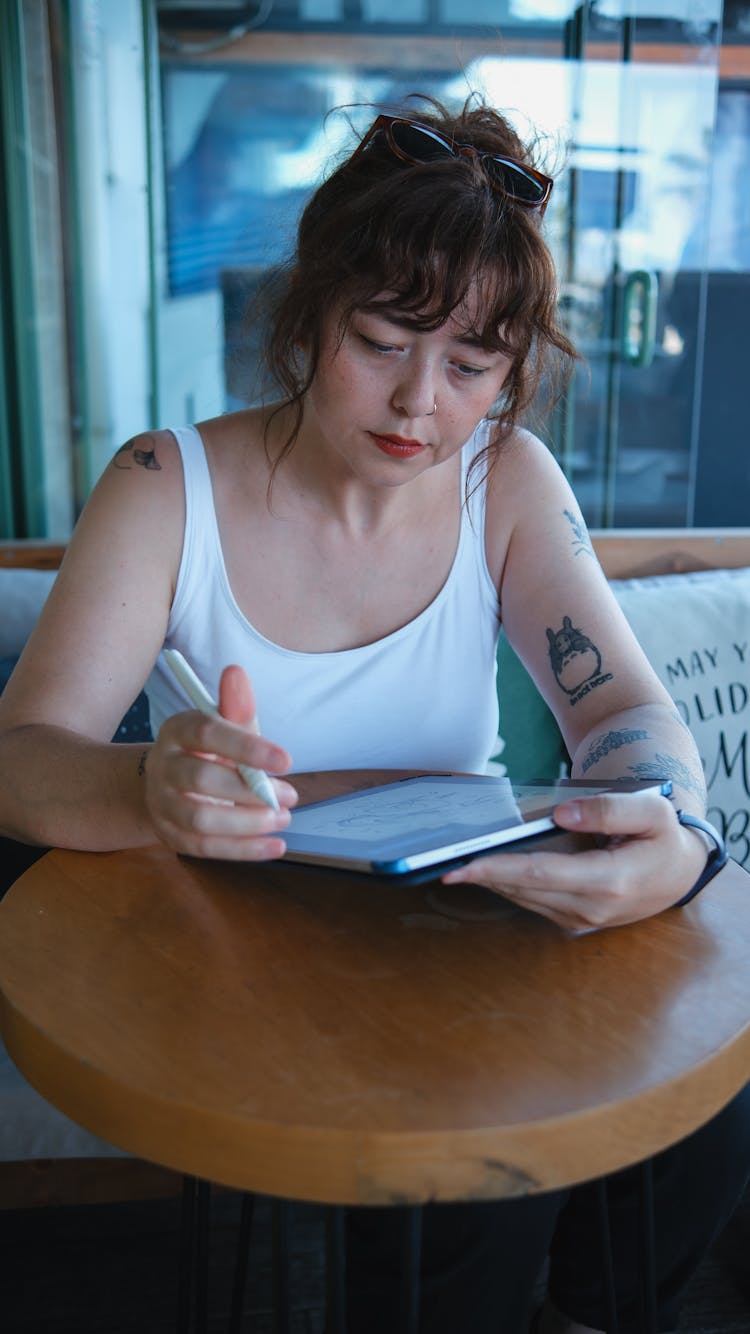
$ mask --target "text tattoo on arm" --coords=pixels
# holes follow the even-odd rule
[[[129,469],[135,464],[149,470],[161,470],[161,466],[156,457],[155,448],[145,449],[136,446],[134,437],[123,445],[117,450],[113,460],[114,466],[121,469]],[[132,463],[125,460],[125,455],[130,455],[133,461]]]
[[[570,617],[565,615],[561,628],[557,630],[547,627],[548,652],[553,673],[558,685],[569,697],[570,704],[575,705],[593,689],[613,679],[612,672],[602,672],[601,652],[580,627],[574,626]]]

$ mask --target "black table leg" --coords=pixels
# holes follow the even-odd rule
[[[246,1285],[255,1201],[255,1194],[242,1192],[240,1219],[228,1334],[240,1334],[241,1330],[244,1298]]]
[[[194,1257],[194,1222],[195,1216],[196,1182],[194,1178],[186,1176],[183,1181],[180,1227],[179,1252],[177,1334],[190,1334]]]
[[[273,1241],[274,1334],[291,1334],[291,1205],[286,1202],[277,1200],[272,1204]]]
[[[417,1334],[419,1325],[421,1242],[422,1244],[422,1207],[413,1207],[405,1211],[403,1249],[402,1334]]]
[[[639,1172],[637,1205],[638,1209],[638,1290],[639,1328],[643,1334],[658,1334],[653,1175],[653,1159],[647,1159],[640,1165]],[[606,1179],[601,1179],[597,1184],[598,1205],[605,1301],[607,1334],[618,1334],[618,1324],[611,1239],[608,1212]]]
[[[210,1185],[204,1181],[199,1181],[197,1192],[196,1263],[196,1279],[195,1328],[196,1334],[206,1334],[208,1323],[208,1288]]]
[[[179,1282],[177,1325],[178,1334],[189,1334],[192,1328],[196,1334],[206,1334],[208,1314],[208,1252],[210,1189],[209,1184],[186,1176],[183,1181],[180,1234],[178,1282]],[[196,1301],[193,1306],[194,1288]]]
[[[639,1285],[640,1321],[644,1334],[657,1334],[658,1328],[657,1321],[656,1275],[654,1209],[653,1174],[653,1164],[650,1158],[640,1165],[639,1196]]]
[[[346,1264],[345,1241],[345,1209],[337,1206],[328,1206],[326,1213],[326,1334],[346,1334],[346,1299],[345,1280]]]
[[[601,1257],[607,1334],[619,1334],[614,1277],[614,1270],[608,1206],[606,1178],[601,1178],[596,1183],[601,1249]]]

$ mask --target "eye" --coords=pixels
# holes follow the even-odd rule
[[[459,375],[465,378],[472,378],[480,376],[486,373],[489,368],[476,366],[466,363],[454,363],[455,368]]]
[[[380,342],[369,337],[360,331],[357,331],[357,335],[364,345],[378,354],[386,354],[397,350],[394,345]]]

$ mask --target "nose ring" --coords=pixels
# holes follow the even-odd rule
[[[438,409],[437,402],[435,398],[433,408],[431,412],[424,415],[431,417],[436,414]]]

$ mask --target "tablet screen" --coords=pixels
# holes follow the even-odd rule
[[[555,828],[550,810],[568,795],[593,795],[604,790],[631,790],[660,784],[629,782],[598,784],[560,780],[555,783],[513,783],[506,777],[431,775],[414,777],[307,805],[293,812],[290,826],[284,835],[290,860],[311,860],[394,873],[455,858],[490,846],[498,846]]]

